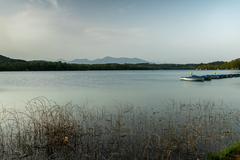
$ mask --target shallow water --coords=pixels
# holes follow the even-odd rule
[[[77,104],[84,104],[98,106],[110,106],[122,104],[128,104],[153,107],[161,105],[164,101],[175,100],[183,102],[189,102],[202,100],[207,101],[223,102],[231,106],[240,107],[240,102],[239,98],[240,92],[240,78],[233,78],[217,80],[213,80],[208,82],[187,82],[178,80],[180,77],[189,75],[191,71],[171,71],[165,70],[163,71],[89,71],[59,72],[0,72],[0,104],[5,107],[14,107],[18,108],[23,106],[31,99],[39,96],[43,96],[56,102],[62,104],[70,102]],[[198,75],[209,74],[214,74],[216,71],[192,71],[193,73]],[[218,71],[217,74],[226,73],[238,73],[238,71]]]

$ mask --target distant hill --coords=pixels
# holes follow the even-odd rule
[[[240,58],[236,59],[233,61],[240,61]]]
[[[62,62],[67,63],[68,61],[64,59],[60,58],[61,59],[58,59],[54,62]]]
[[[0,56],[0,63],[13,62],[26,62],[24,60],[14,59],[1,55]]]
[[[207,64],[214,65],[221,65],[225,63],[224,61],[214,61],[216,62],[211,62]]]
[[[224,69],[236,69],[236,70],[240,69],[240,58],[233,60],[229,62],[223,62],[221,61],[217,62],[213,62],[205,64],[201,64],[196,68],[198,69],[205,70],[209,70]]]
[[[121,57],[119,58],[109,57],[110,56],[98,59],[93,60],[85,59],[77,59],[70,61],[69,62],[69,63],[80,64],[134,64],[149,63],[148,61],[142,59],[136,58],[131,58]]]

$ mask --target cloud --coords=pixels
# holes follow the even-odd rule
[[[110,28],[104,27],[106,28],[100,27],[88,27],[83,30],[83,31],[86,35],[90,37],[94,37],[101,40],[105,40],[110,39],[110,40],[115,39],[126,39],[131,37],[134,38],[139,38],[143,37],[144,30],[143,30],[140,28],[124,28],[126,29],[120,28]]]
[[[42,6],[40,5],[45,6],[46,5],[54,8],[57,9],[59,8],[59,1],[57,0],[29,0],[27,1],[31,4],[30,5],[38,6]]]
[[[0,46],[1,52],[7,53],[11,55],[11,53],[21,53],[22,56],[27,57],[29,56],[36,57],[42,53],[49,54],[53,51],[48,51],[49,46],[51,46],[53,42],[49,43],[54,35],[54,24],[52,24],[53,18],[55,13],[50,11],[44,11],[37,9],[28,7],[28,8],[10,15],[0,15]],[[14,55],[15,58],[19,56]]]
[[[76,57],[89,57],[88,54],[93,57],[98,54],[104,53],[106,51],[111,52],[120,45],[129,45],[139,43],[139,40],[145,38],[142,38],[144,31],[139,28],[123,28],[111,26],[104,26],[97,23],[82,20],[81,16],[72,17],[59,10],[46,9],[42,8],[37,8],[34,6],[29,6],[23,10],[7,16],[0,16],[0,48],[5,49],[7,53],[21,53],[21,56],[13,56],[20,58],[23,56],[27,58],[33,57],[37,58],[58,57],[68,57],[63,53],[70,53]],[[32,0],[30,3],[40,3],[40,1]]]
[[[48,1],[53,7],[58,8],[59,8],[59,5],[58,0],[48,0]]]
[[[176,18],[169,16],[165,18],[161,16],[151,14],[152,18],[148,19],[141,13],[131,9],[126,9],[120,14],[111,14],[116,13],[106,7],[108,5],[99,4],[94,7],[94,2],[84,5],[87,1],[83,2],[80,0],[73,1],[47,0],[12,0],[8,2],[0,0],[0,50],[4,50],[5,53],[12,53],[12,57],[33,59],[36,58],[46,59],[50,57],[59,58],[71,58],[84,57],[89,58],[102,57],[103,55],[118,56],[138,56],[159,58],[163,59],[169,56],[184,60],[185,56],[193,59],[197,59],[201,52],[205,53],[226,53],[230,51],[235,54],[239,49],[239,40],[240,34],[238,29],[240,23],[235,19],[239,19],[239,14],[225,12],[220,15],[218,10],[215,14],[205,14],[198,17],[186,17],[180,16]],[[193,57],[187,56],[192,53],[200,53]]]

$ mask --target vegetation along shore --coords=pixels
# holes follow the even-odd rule
[[[3,56],[0,55],[0,71],[76,71],[99,70],[196,70],[194,69],[203,70],[228,69],[240,69],[240,59],[238,59],[228,62],[214,62],[210,63],[192,64],[157,64],[150,63],[128,64],[119,64],[115,63],[99,64],[75,64],[63,62],[60,61],[56,62],[40,60],[25,61],[25,60],[14,59]]]

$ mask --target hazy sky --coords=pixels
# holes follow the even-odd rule
[[[182,63],[193,62],[206,62],[218,60],[229,60],[240,57],[240,0],[0,0],[0,53],[12,57],[26,59],[48,59],[52,60],[62,58],[68,60],[78,58],[88,58],[92,59],[106,56],[123,57],[137,57],[152,61],[161,63],[170,62]]]

